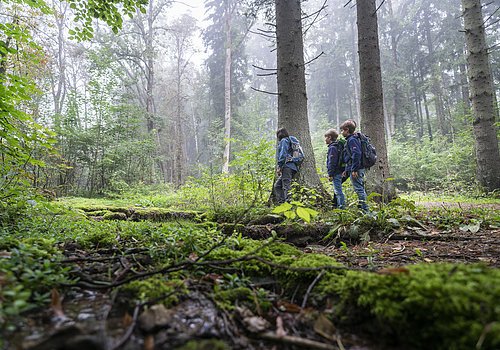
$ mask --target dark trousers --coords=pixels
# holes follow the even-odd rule
[[[291,182],[296,172],[290,168],[285,166],[282,170],[281,174],[276,181],[274,187],[274,191],[276,198],[277,202],[281,204],[290,199],[288,194],[291,187]]]

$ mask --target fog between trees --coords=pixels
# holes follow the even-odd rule
[[[47,154],[36,144],[29,155],[48,164],[42,168],[36,163],[26,166],[32,185],[56,190],[60,195],[77,194],[93,195],[140,183],[150,184],[169,183],[179,186],[190,176],[197,176],[204,172],[238,171],[231,164],[238,152],[249,149],[263,140],[274,141],[278,120],[275,2],[257,1],[204,1],[205,15],[199,19],[200,10],[181,12],[182,5],[163,0],[151,0],[142,11],[133,11],[133,18],[124,17],[122,30],[116,31],[99,21],[93,23],[93,37],[84,41],[75,41],[75,13],[70,4],[54,0],[47,3],[47,9],[5,2],[0,5],[3,30],[2,73],[26,76],[36,83],[39,91],[26,91],[30,98],[17,107],[54,132],[58,154]],[[300,112],[309,122],[311,143],[309,149],[316,154],[311,167],[324,167],[323,132],[347,119],[355,119],[364,131],[375,125],[381,128],[372,137],[388,145],[389,165],[399,187],[415,187],[422,183],[418,170],[419,148],[427,150],[421,163],[444,164],[436,154],[449,148],[454,161],[447,169],[432,172],[455,173],[451,165],[461,168],[456,180],[473,184],[476,179],[491,190],[498,187],[498,128],[493,124],[498,116],[498,83],[500,79],[498,42],[500,37],[498,2],[483,3],[482,9],[488,57],[480,62],[491,69],[491,80],[486,76],[479,87],[470,84],[476,79],[468,65],[476,64],[467,56],[463,9],[478,1],[379,1],[376,10],[383,98],[380,108],[382,119],[371,125],[360,119],[360,115],[373,113],[373,104],[363,100],[360,80],[357,13],[354,2],[310,0],[302,3],[302,27],[307,109]],[[491,109],[478,116],[468,96],[485,94],[491,97]],[[10,25],[32,36],[32,41],[9,32]],[[475,176],[477,158],[479,162],[479,174],[492,174],[489,179]],[[8,49],[13,47],[25,54],[9,56]],[[462,149],[470,144],[465,153],[453,152],[454,148]],[[408,174],[406,167],[418,169]],[[414,154],[413,162],[406,160]]]

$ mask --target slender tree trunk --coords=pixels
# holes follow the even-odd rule
[[[383,200],[391,200],[395,195],[395,190],[391,181],[385,181],[390,177],[387,153],[384,124],[383,97],[378,32],[378,27],[375,0],[357,0],[358,47],[360,71],[361,103],[361,125],[364,132],[371,137],[373,143],[377,150],[378,159],[376,164],[372,167],[367,178],[367,185],[368,189],[382,195]]]
[[[496,128],[494,124],[498,116],[494,103],[494,93],[492,76],[485,36],[485,32],[480,0],[462,0],[465,35],[467,48],[467,54],[468,76],[470,84],[470,91],[474,118],[473,125],[476,138],[477,178],[480,184],[489,191],[500,190],[500,155]]]
[[[354,76],[352,81],[354,90],[354,98],[356,111],[356,115],[355,120],[359,126],[361,114],[360,101],[359,82],[358,78],[359,76],[358,63],[356,59],[358,55],[357,56],[356,41],[356,28],[354,20],[351,23],[351,32],[352,38],[351,42],[352,46],[353,63],[352,61],[354,72]]]
[[[224,129],[224,141],[225,145],[223,157],[223,166],[222,170],[224,174],[229,172],[230,151],[231,141],[231,76],[232,54],[232,28],[231,23],[232,9],[231,0],[225,0],[225,33],[226,37],[225,44],[225,52],[224,85],[224,104],[225,108]]]
[[[184,139],[183,135],[182,124],[182,111],[181,78],[182,80],[181,64],[182,54],[178,51],[179,53],[177,62],[176,93],[176,111],[175,130],[176,138],[175,147],[175,177],[174,182],[176,186],[180,186],[183,182],[184,165],[183,148]],[[179,42],[177,45],[179,46]]]
[[[412,78],[411,81],[412,89],[414,98],[415,110],[416,119],[415,122],[417,123],[418,129],[419,130],[418,135],[419,139],[421,139],[423,135],[423,120],[422,115],[421,100],[420,95],[418,89],[418,83],[416,74],[415,69],[411,69]],[[410,116],[412,115],[411,113]]]
[[[428,6],[424,6],[424,28],[427,41],[427,45],[429,53],[429,59],[431,67],[430,76],[431,74],[431,86],[432,92],[434,96],[434,100],[436,115],[438,123],[438,127],[442,135],[449,135],[449,124],[446,120],[444,113],[443,103],[442,98],[442,92],[440,80],[441,69],[438,62],[435,62],[433,39],[431,33],[431,29],[429,21],[429,17]]]
[[[398,81],[398,76],[392,78],[393,102],[392,100],[393,106],[390,115],[387,119],[388,125],[387,136],[390,138],[395,131],[395,125],[399,115],[400,107],[401,99],[402,101],[400,87]],[[394,71],[396,75],[399,75],[400,73],[399,61],[397,49],[398,40],[396,32],[397,30],[396,26],[397,20],[394,16],[393,11],[392,5],[392,1],[389,0],[387,3],[390,19],[391,27],[390,29],[391,47],[392,58],[394,67]]]
[[[470,111],[471,106],[469,98],[469,87],[467,79],[467,73],[466,66],[465,64],[461,64],[459,65],[459,69],[461,88],[461,93],[463,106],[463,112],[464,116],[463,120],[466,121],[465,115],[467,115]]]
[[[278,127],[285,127],[291,135],[296,136],[300,141],[306,157],[299,172],[299,182],[305,186],[319,189],[321,193],[325,193],[316,170],[316,165],[311,140],[307,110],[307,102],[304,59],[301,14],[301,0],[275,0],[276,18],[277,60],[278,113]]]
[[[336,128],[338,129],[340,125],[340,105],[339,100],[338,87],[336,83],[335,84],[335,116]]]

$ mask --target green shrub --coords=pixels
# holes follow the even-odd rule
[[[392,173],[395,177],[395,182],[398,187],[406,191],[417,190],[426,191],[430,190],[449,191],[460,191],[475,186],[475,173],[476,165],[473,134],[472,130],[464,130],[463,132],[456,134],[453,141],[438,135],[432,140],[425,138],[419,141],[412,137],[396,135],[389,144],[388,153]]]

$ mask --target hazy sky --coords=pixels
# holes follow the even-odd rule
[[[194,17],[200,21],[199,25],[203,27],[204,26],[201,22],[204,20],[205,16],[204,0],[187,0],[185,1],[174,1],[173,5],[172,5],[171,9],[173,13],[176,17],[181,15],[185,13],[190,13]]]

